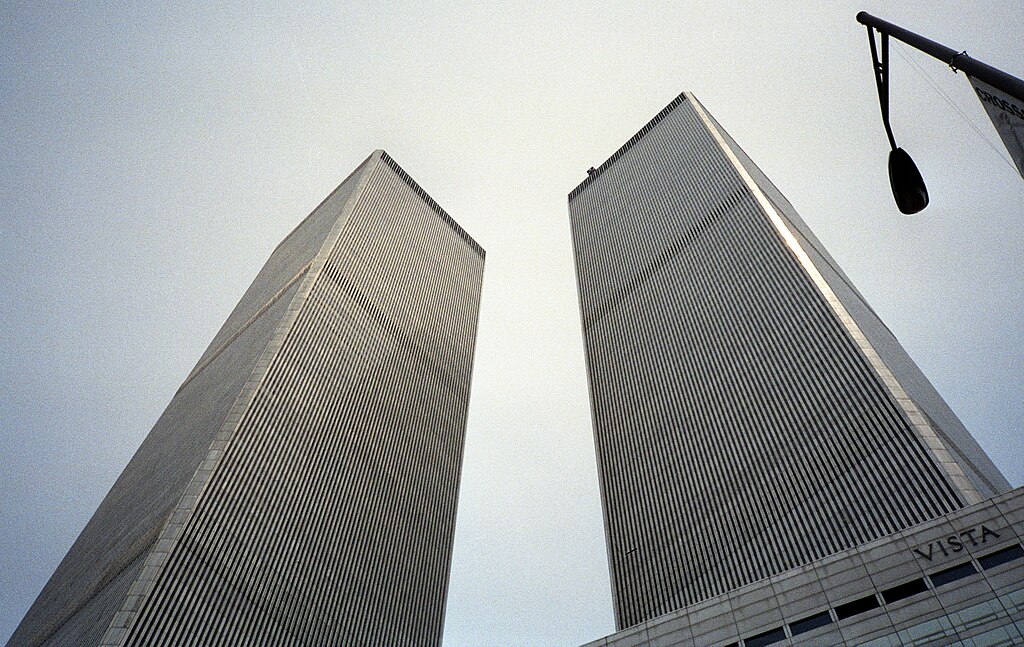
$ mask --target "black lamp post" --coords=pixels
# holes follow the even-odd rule
[[[905,214],[915,214],[928,205],[928,193],[920,173],[909,155],[896,145],[889,120],[888,83],[888,37],[891,36],[946,63],[955,71],[959,69],[971,76],[1024,102],[1024,81],[972,58],[963,51],[959,52],[864,12],[859,12],[855,18],[867,27],[883,122],[891,147],[888,164],[890,181],[898,208]],[[881,57],[879,58],[873,30],[877,30],[881,35]]]

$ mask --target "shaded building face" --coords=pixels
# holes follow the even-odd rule
[[[568,196],[617,627],[624,628],[935,517],[1009,488],[1006,482],[784,198],[691,95],[683,93]]]
[[[186,644],[440,644],[443,622],[485,253],[384,151],[376,151],[278,246],[49,582],[11,640],[11,644],[181,645]]]

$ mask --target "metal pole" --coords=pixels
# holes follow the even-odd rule
[[[857,14],[856,19],[862,24],[874,28],[883,34],[887,34],[929,55],[942,61],[954,69],[962,70],[969,75],[1024,102],[1024,81],[975,59],[963,52],[959,52],[862,11]]]
[[[898,149],[891,126],[889,114],[889,96],[888,79],[889,75],[888,60],[888,36],[881,34],[881,58],[878,57],[873,30],[869,27],[868,32],[871,53],[883,122],[892,150]]]

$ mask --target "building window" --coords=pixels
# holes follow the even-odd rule
[[[744,643],[745,647],[762,647],[783,641],[787,639],[783,626],[775,629],[765,632],[749,638],[744,639]]]
[[[837,619],[842,620],[871,610],[880,607],[877,597],[874,594],[840,605],[835,608]]]
[[[889,604],[912,596],[927,591],[927,586],[923,578],[920,578],[892,587],[883,591],[882,596],[886,604]]]
[[[789,624],[792,636],[796,636],[833,623],[829,611],[825,611]]]
[[[995,552],[978,559],[983,569],[987,570],[1020,558],[1024,556],[1024,549],[1018,544]]]
[[[933,585],[937,587],[968,577],[976,573],[977,571],[971,561],[963,564],[946,569],[929,575]]]

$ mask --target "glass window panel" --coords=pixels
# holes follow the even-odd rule
[[[879,607],[879,603],[875,595],[871,595],[837,606],[836,610],[837,619],[842,620],[854,616]]]
[[[999,647],[1015,645],[1020,637],[1018,633],[1010,627],[1000,627],[973,637],[963,643],[977,647]]]
[[[887,589],[882,592],[883,599],[888,604],[925,592],[928,590],[923,578],[919,578]]]
[[[953,634],[952,627],[948,619],[944,616],[943,616],[912,626],[899,632],[899,635],[904,644],[911,645],[924,644],[937,639],[941,637]]]
[[[972,562],[967,562],[962,564],[929,575],[934,586],[938,587],[970,576],[977,572]]]
[[[984,570],[990,569],[1001,565],[1024,557],[1024,549],[1018,544],[979,558],[979,562]]]
[[[775,629],[765,632],[749,638],[744,639],[744,643],[745,647],[762,647],[783,641],[787,639],[783,626]]]
[[[828,611],[825,611],[814,615],[792,623],[790,625],[790,629],[793,636],[799,635],[827,625],[832,623],[832,618]]]
[[[1002,611],[1002,607],[996,601],[992,600],[983,602],[950,614],[948,615],[958,627],[969,628],[981,624],[997,617]]]

